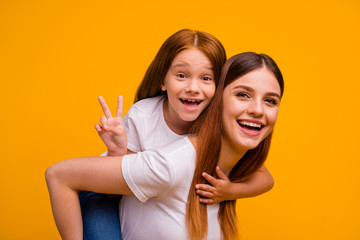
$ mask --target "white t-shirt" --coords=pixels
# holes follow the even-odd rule
[[[124,240],[151,239],[157,240],[168,239],[187,239],[185,222],[186,206],[188,195],[194,172],[196,156],[196,151],[187,136],[175,134],[167,125],[164,118],[163,107],[164,97],[155,97],[142,100],[134,104],[123,119],[128,138],[128,149],[135,152],[142,152],[135,155],[128,155],[123,158],[122,165],[122,170],[125,180],[135,196],[124,195],[120,203],[120,215],[122,235]],[[220,239],[220,227],[217,218],[218,204],[214,205],[208,205],[208,239]]]
[[[123,196],[120,203],[120,217],[122,236],[123,240],[141,240],[145,239],[154,240],[184,240],[188,239],[185,221],[187,199],[195,168],[196,154],[194,147],[187,137],[185,137],[171,143],[171,148],[165,147],[161,149],[142,152],[135,154],[125,156],[122,161],[122,170],[125,180],[135,196]],[[219,204],[214,205],[208,205],[208,239],[220,240],[220,227],[217,217]]]
[[[128,142],[128,149],[134,152],[138,152],[147,150],[156,149],[166,146],[170,143],[184,137],[184,135],[179,135],[173,132],[168,126],[165,121],[163,110],[164,97],[154,97],[141,100],[134,104],[123,119],[124,126],[127,132]]]
[[[158,149],[168,145],[170,143],[184,137],[184,135],[179,135],[173,132],[168,126],[165,121],[163,110],[163,106],[164,98],[159,96],[158,97],[148,98],[139,101],[132,105],[123,119],[124,126],[127,133],[128,143],[127,148],[134,152],[138,152],[147,150]],[[100,155],[103,156],[107,156],[107,152]]]

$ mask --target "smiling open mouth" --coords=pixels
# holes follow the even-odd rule
[[[237,120],[238,124],[242,127],[251,131],[260,131],[264,126],[260,124],[246,121],[243,121]]]
[[[198,100],[184,99],[180,98],[180,100],[185,106],[194,107],[198,106],[202,101],[203,100]]]

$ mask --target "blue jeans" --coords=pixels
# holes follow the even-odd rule
[[[79,197],[81,208],[83,222],[83,226],[84,240],[121,240],[121,233],[119,215],[119,203],[120,199],[115,200],[111,198],[106,194],[102,194],[93,192],[85,191],[79,191]]]

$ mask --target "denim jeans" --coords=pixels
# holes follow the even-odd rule
[[[115,200],[111,198],[107,195],[93,192],[83,191],[79,191],[79,197],[81,208],[83,222],[83,226],[84,240],[121,240],[121,233],[119,215],[119,203],[120,199]]]

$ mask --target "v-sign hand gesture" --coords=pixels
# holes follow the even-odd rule
[[[122,96],[118,96],[118,104],[115,118],[113,117],[104,99],[100,96],[98,99],[105,115],[101,116],[100,120],[101,126],[98,123],[94,126],[102,140],[108,148],[108,156],[124,156],[127,152],[127,136],[122,120],[123,105],[123,101]]]

